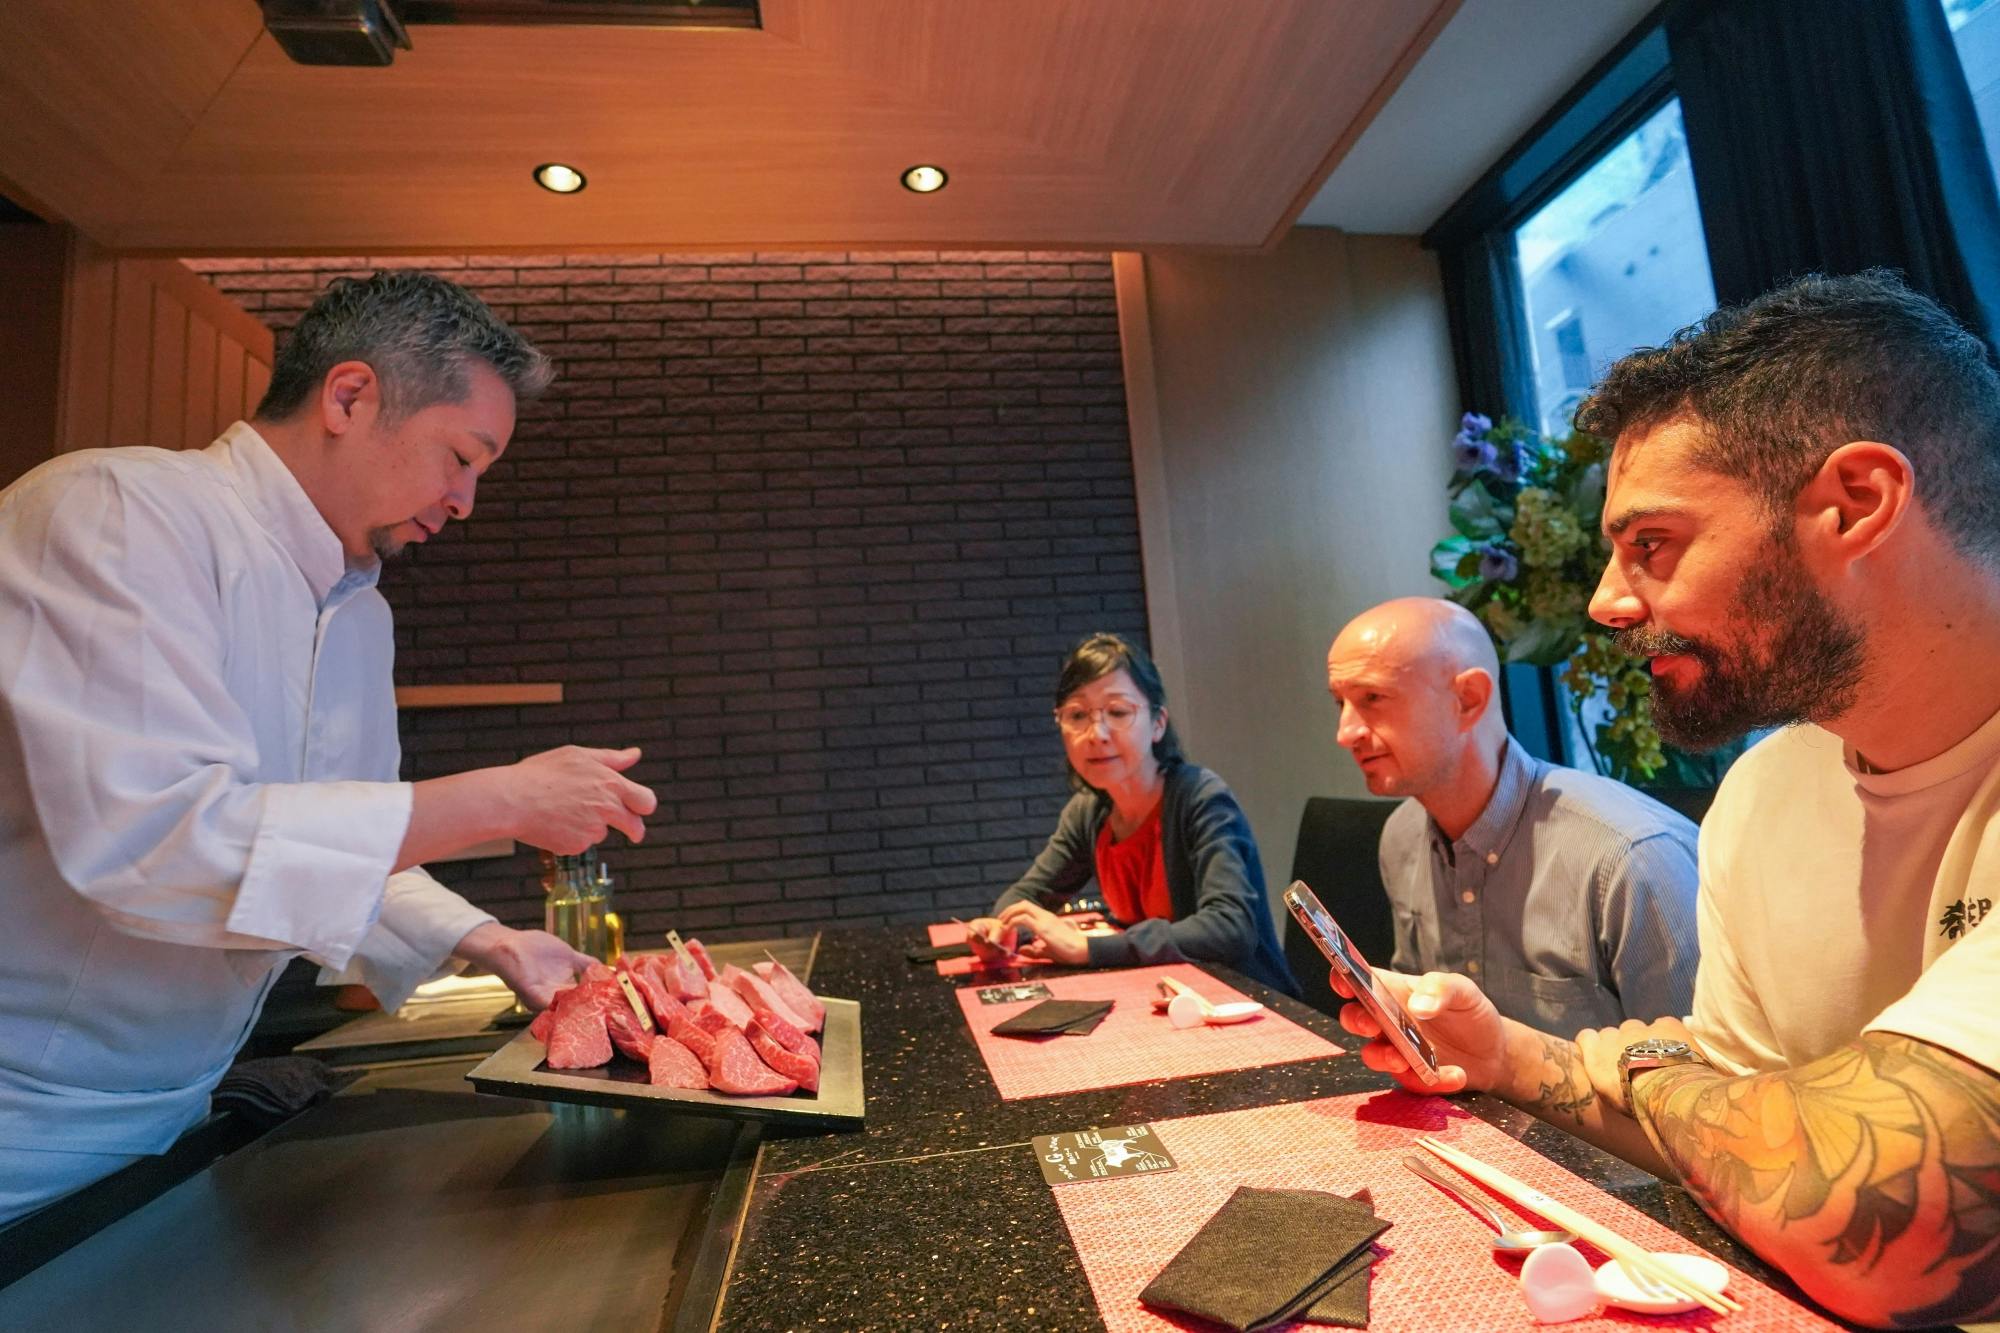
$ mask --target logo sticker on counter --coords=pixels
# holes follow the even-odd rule
[[[1052,1185],[1176,1169],[1176,1163],[1150,1125],[1101,1128],[1034,1137],[1032,1143],[1046,1181]]]
[[[999,985],[980,988],[976,993],[981,1003],[986,1005],[1013,1003],[1032,999],[1049,998],[1052,994],[1047,986],[1041,983],[1018,983],[1009,985]]]

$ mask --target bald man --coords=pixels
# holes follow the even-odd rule
[[[1499,664],[1487,632],[1465,608],[1441,599],[1409,598],[1386,602],[1356,617],[1336,637],[1328,656],[1328,686],[1340,711],[1338,743],[1353,755],[1374,794],[1407,798],[1385,824],[1378,857],[1395,918],[1394,970],[1408,973],[1457,972],[1476,980],[1502,1014],[1553,1035],[1689,1013],[1696,962],[1696,828],[1681,815],[1614,780],[1533,759],[1509,736],[1495,695]]]

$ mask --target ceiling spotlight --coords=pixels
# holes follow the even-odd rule
[[[586,184],[586,179],[582,173],[567,165],[560,163],[545,163],[533,168],[533,179],[543,188],[558,194],[572,194],[582,190]]]
[[[948,175],[942,168],[932,165],[916,165],[905,170],[900,176],[901,184],[908,190],[921,194],[933,193],[946,186]]]

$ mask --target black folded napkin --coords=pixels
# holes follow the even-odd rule
[[[1325,1192],[1241,1187],[1140,1294],[1142,1304],[1184,1312],[1244,1333],[1303,1316],[1311,1318],[1324,1303],[1329,1321],[1365,1328],[1369,1244],[1390,1224],[1373,1213],[1372,1204]]]
[[[972,952],[971,947],[964,943],[914,948],[906,951],[906,958],[912,965],[954,958],[970,956]]]
[[[270,1128],[331,1096],[335,1078],[327,1065],[309,1057],[281,1056],[242,1060],[232,1066],[214,1088],[211,1099],[214,1108],[234,1111],[261,1128]]]
[[[1038,1036],[1065,1033],[1080,1035],[1088,1034],[1109,1013],[1113,1001],[1072,1000],[1048,999],[1009,1018],[991,1029],[994,1034],[1013,1036]]]

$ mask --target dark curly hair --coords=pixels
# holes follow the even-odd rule
[[[2000,566],[2000,381],[1985,345],[1933,300],[1911,290],[1892,271],[1874,269],[1852,276],[1801,278],[1739,307],[1720,309],[1660,347],[1640,349],[1616,361],[1577,411],[1576,426],[1607,441],[1689,417],[1703,429],[1693,457],[1703,467],[1742,478],[1762,502],[1777,531],[1786,532],[1796,496],[1833,450],[1853,440],[1874,440],[1895,446],[1909,458],[1917,475],[1919,500],[1933,523],[1969,557]]]

